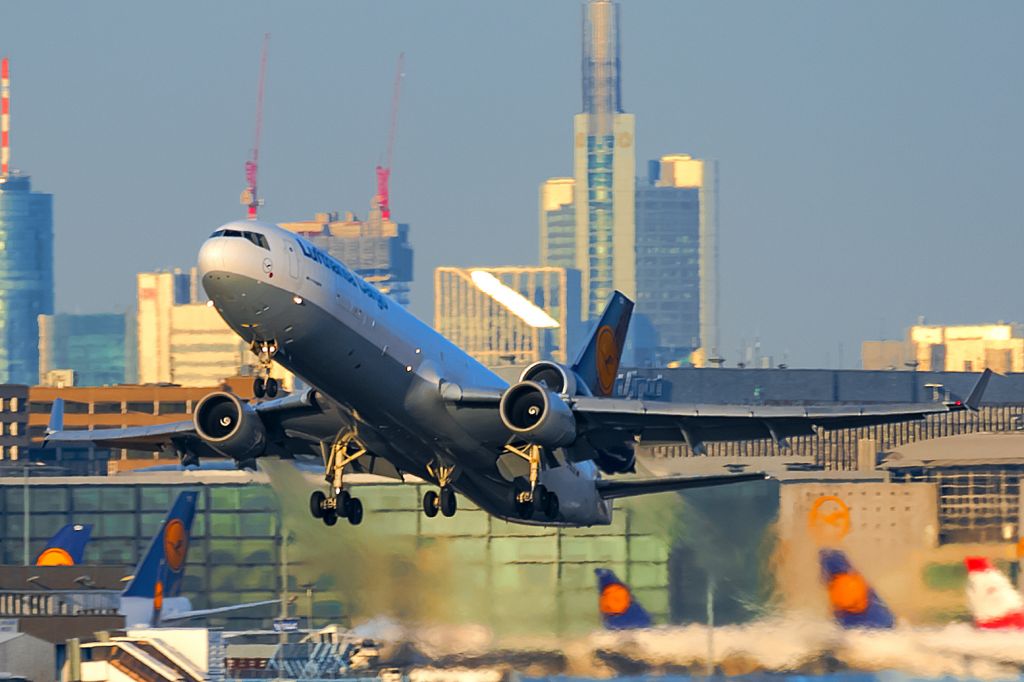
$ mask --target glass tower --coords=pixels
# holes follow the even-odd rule
[[[0,383],[35,384],[38,379],[39,365],[38,342],[38,315],[53,313],[54,303],[52,195],[31,191],[30,177],[12,174],[0,177]]]
[[[695,159],[685,154],[672,154],[649,162],[646,182],[639,183],[636,192],[636,314],[639,322],[633,340],[635,362],[642,366],[677,366],[690,363],[692,352],[700,347],[710,354],[716,350],[714,310],[715,289],[714,254],[714,162]]]
[[[50,370],[73,369],[76,375],[76,386],[98,386],[124,383],[126,378],[126,314],[63,314],[41,315],[39,319],[40,340],[39,344],[40,384],[46,383],[46,375]]]
[[[591,0],[582,7],[582,110],[574,119],[574,156],[576,243],[576,267],[581,270],[586,317],[593,318],[600,314],[615,288],[631,297],[635,295],[635,249],[634,196],[635,185],[634,116],[623,113],[620,80],[621,66],[619,42],[619,5],[608,0]]]

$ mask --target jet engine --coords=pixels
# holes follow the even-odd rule
[[[499,412],[504,425],[510,430],[529,442],[551,448],[567,446],[574,442],[577,436],[576,421],[571,409],[560,397],[545,384],[541,384],[534,381],[521,381],[508,389],[502,397],[499,406]]]
[[[519,382],[531,381],[541,384],[545,384],[549,390],[557,394],[570,395],[589,395],[586,384],[578,379],[576,374],[571,369],[560,364],[548,361],[538,361],[525,368],[519,378]]]
[[[240,461],[251,460],[265,453],[267,442],[266,431],[262,420],[253,407],[233,394],[224,392],[214,392],[203,397],[195,408],[193,420],[196,431],[200,438],[217,451],[224,455]]]

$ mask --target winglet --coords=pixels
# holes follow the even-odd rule
[[[993,373],[991,369],[986,368],[976,383],[970,394],[964,403],[967,408],[973,411],[978,411],[982,397]]]
[[[61,431],[64,429],[64,402],[62,398],[56,398],[53,403],[47,428],[45,434],[48,436]]]

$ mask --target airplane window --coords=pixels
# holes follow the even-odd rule
[[[248,231],[244,233],[245,237],[254,244],[263,248],[269,250],[269,244],[264,235]]]
[[[210,237],[211,238],[223,236],[223,234],[224,230],[218,229],[211,234]]]

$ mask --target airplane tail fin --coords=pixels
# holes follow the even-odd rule
[[[45,547],[38,556],[35,563],[36,566],[68,566],[82,563],[85,548],[90,538],[93,526],[89,524],[80,524],[72,523],[64,526],[54,534]]]
[[[613,391],[634,305],[633,301],[620,292],[616,290],[571,369],[583,380],[595,396],[610,396]]]
[[[122,593],[123,597],[142,597],[152,599],[157,612],[164,598],[177,597],[180,593],[198,493],[194,492],[182,492],[178,496],[151,542],[145,555],[138,565],[130,582]]]
[[[48,436],[61,431],[64,429],[64,403],[62,398],[56,398],[53,402],[48,423],[46,430],[45,435]]]
[[[599,595],[599,608],[605,628],[613,630],[647,628],[652,626],[652,620],[650,616],[634,597],[628,586],[617,578],[611,570],[599,568],[595,570]]]
[[[1007,576],[997,569],[987,558],[974,556],[965,557],[965,564],[968,571],[967,592],[968,603],[977,628],[985,629],[1024,629],[1024,598],[1015,590]]]
[[[882,629],[895,627],[895,620],[892,612],[860,573],[853,568],[849,560],[842,551],[830,549],[822,549],[819,555],[823,581],[828,591],[830,606],[837,623],[844,628],[871,628]]]

